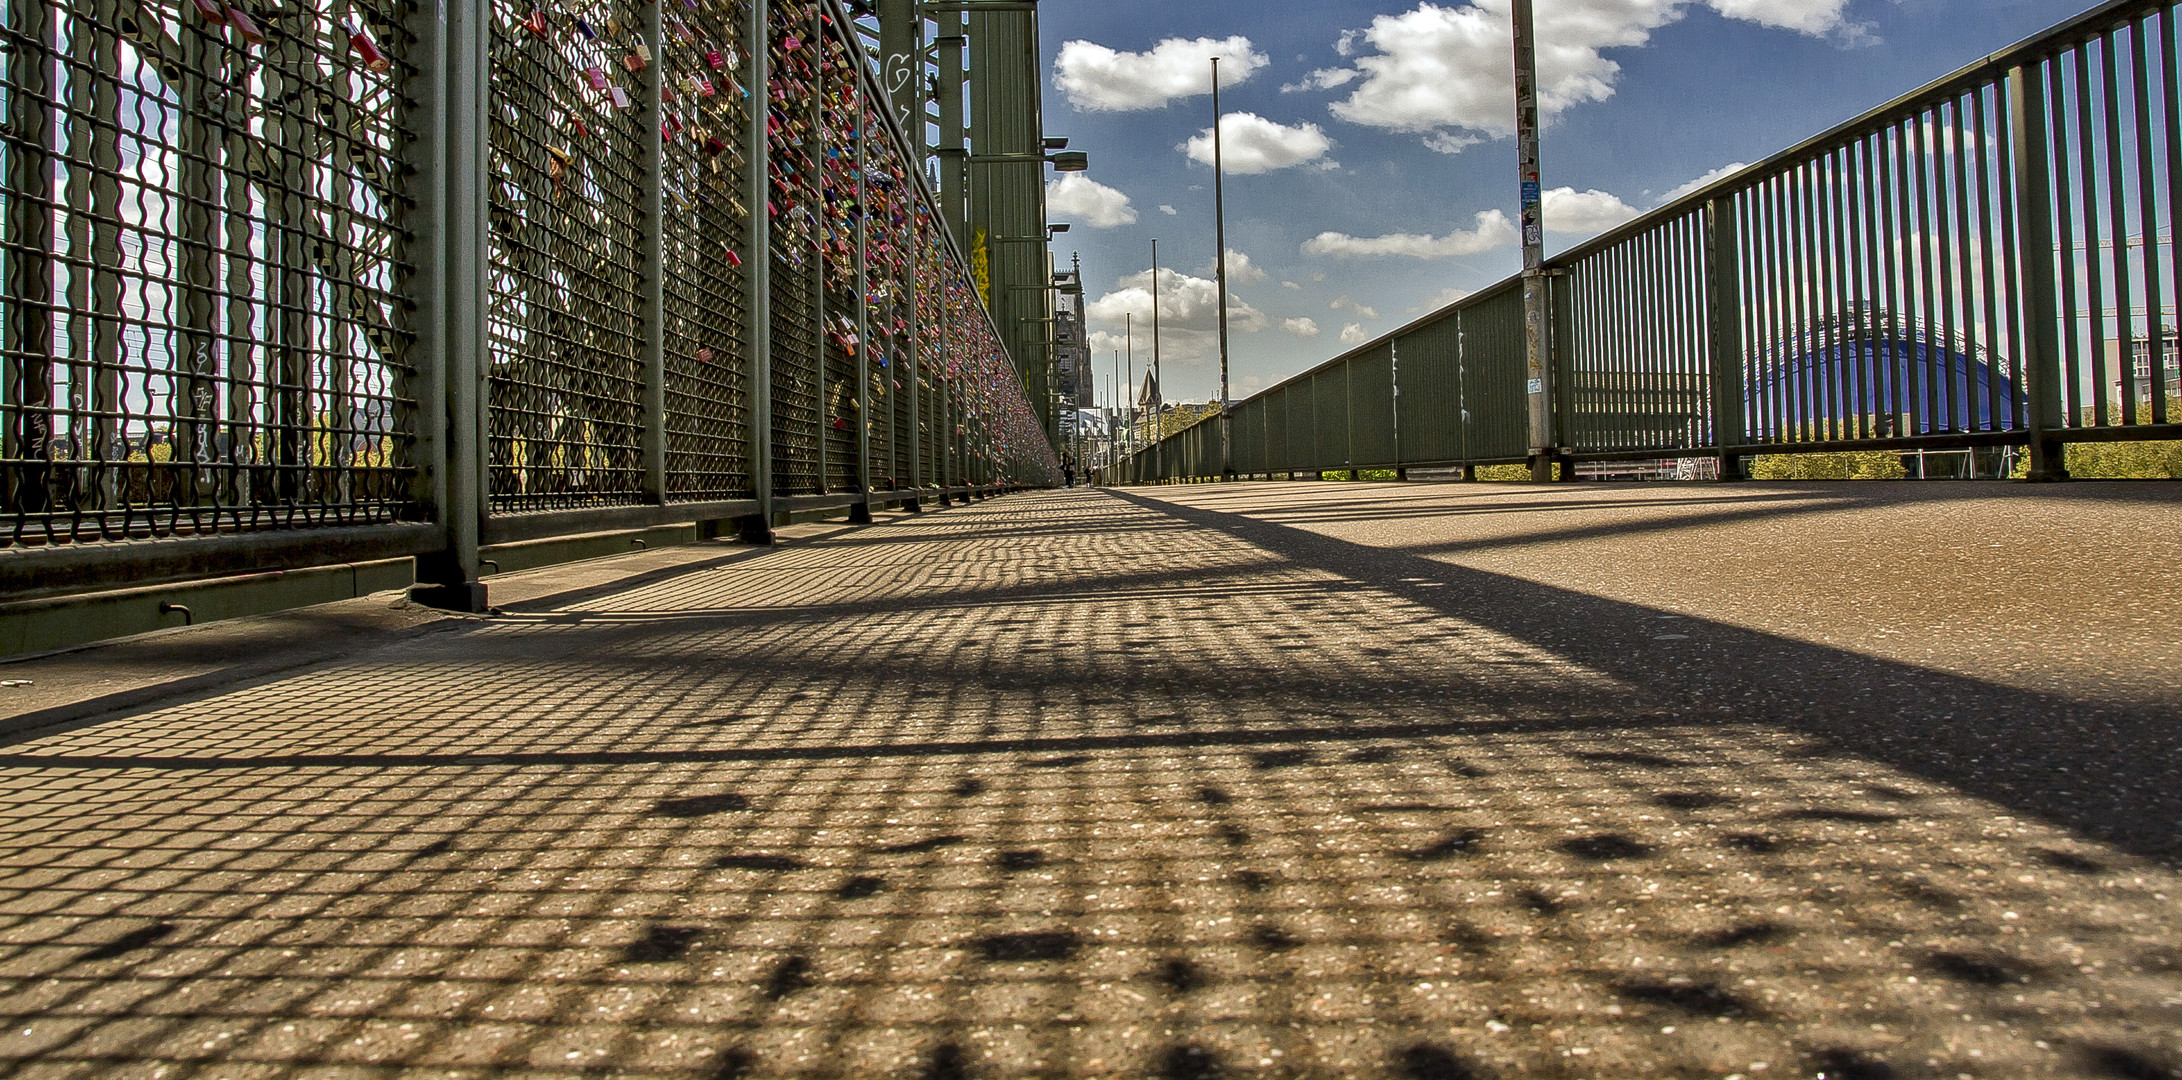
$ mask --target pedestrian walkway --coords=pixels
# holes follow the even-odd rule
[[[0,760],[0,1070],[24,1077],[1743,1077],[2173,1076],[2182,1065],[2182,801],[2174,495],[2168,487],[1315,485],[1040,492],[819,534],[772,550],[697,548],[618,580],[598,563],[531,575],[501,616],[410,621],[333,659],[144,705],[104,721],[18,736]]]

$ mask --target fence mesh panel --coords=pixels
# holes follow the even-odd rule
[[[744,97],[747,3],[666,8],[660,53],[665,118],[662,179],[667,495],[680,501],[737,498],[752,494],[746,385],[750,347],[745,259],[751,258],[746,200],[748,103]]]
[[[585,15],[545,12],[525,0],[492,0],[489,114],[488,357],[490,508],[501,513],[633,503],[643,499],[641,265],[643,232],[642,184],[647,136],[640,106],[645,72],[629,70],[641,44],[642,8],[638,3],[609,2],[585,9]]]
[[[216,5],[172,8],[93,0],[7,4],[0,84],[7,127],[0,148],[0,487],[8,519],[0,547],[376,522],[410,518],[415,400],[406,292],[413,275],[402,217],[412,203],[402,156],[415,136],[410,38],[390,5],[314,0],[260,12]]]

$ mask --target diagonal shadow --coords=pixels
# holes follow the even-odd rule
[[[1668,643],[1654,640],[1663,611],[1344,540],[1239,514],[1184,506],[1129,492],[1109,491],[1110,495],[1220,532],[1306,567],[1341,575],[1526,641],[1688,705],[1684,716],[1787,727],[1824,740],[1841,751],[1875,759],[2138,853],[2176,864],[2182,860],[2182,705],[2115,706],[2007,686],[1684,615],[1674,628],[1689,638]],[[1444,587],[1419,587],[1418,580],[1444,583]]]

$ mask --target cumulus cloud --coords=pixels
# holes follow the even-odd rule
[[[1269,274],[1255,265],[1248,254],[1232,249],[1226,249],[1226,269],[1230,285],[1255,285],[1269,280]],[[1201,272],[1205,277],[1216,277],[1217,267],[1209,260]]]
[[[1284,318],[1280,327],[1283,331],[1302,338],[1314,338],[1320,335],[1321,329],[1314,319],[1307,317]]]
[[[1280,88],[1282,93],[1294,93],[1337,88],[1353,81],[1361,75],[1355,68],[1327,68],[1311,71],[1295,83],[1285,84]]]
[[[1347,311],[1362,319],[1375,319],[1379,314],[1375,308],[1361,303],[1344,294],[1338,297],[1329,303],[1329,308],[1338,311]]]
[[[1160,204],[1157,209],[1162,213],[1169,216],[1174,216],[1178,214],[1178,210],[1171,205],[1165,204]]]
[[[1360,345],[1369,340],[1369,336],[1360,323],[1350,323],[1344,325],[1339,335],[1339,340],[1342,344],[1351,346]]]
[[[1271,62],[1246,37],[1238,35],[1226,38],[1164,39],[1146,52],[1121,52],[1083,39],[1063,43],[1055,62],[1054,83],[1080,111],[1137,111],[1164,107],[1170,100],[1211,93],[1210,58],[1220,57],[1222,87],[1243,83]]]
[[[1475,255],[1518,243],[1519,237],[1513,224],[1502,211],[1495,209],[1476,214],[1474,229],[1454,231],[1443,237],[1404,233],[1365,238],[1334,232],[1324,232],[1303,244],[1305,254],[1350,258],[1403,256],[1421,259],[1434,259]]]
[[[1289,280],[1284,280],[1280,282],[1282,288],[1294,291],[1300,291],[1302,287],[1299,283]]]
[[[1572,235],[1591,235],[1609,230],[1638,216],[1640,211],[1617,196],[1597,189],[1577,192],[1572,186],[1546,190],[1542,196],[1545,227],[1549,232]]]
[[[1223,164],[1226,172],[1233,174],[1258,174],[1305,163],[1322,158],[1333,144],[1318,125],[1309,123],[1287,126],[1248,112],[1224,114],[1219,120]],[[1208,165],[1213,164],[1213,141],[1211,129],[1207,128],[1200,134],[1189,139],[1183,148],[1191,160]]]
[[[1190,363],[1217,355],[1217,282],[1163,267],[1157,277],[1162,359]],[[1111,334],[1122,329],[1133,315],[1135,345],[1140,360],[1148,354],[1152,316],[1152,274],[1148,269],[1116,280],[1116,288],[1085,305],[1087,323]],[[1268,329],[1271,321],[1266,314],[1229,291],[1228,316],[1231,332],[1252,333]]]
[[[1129,197],[1119,190],[1093,181],[1081,173],[1070,173],[1048,183],[1046,190],[1046,201],[1049,214],[1097,228],[1110,228],[1134,223],[1139,219]]]
[[[1695,192],[1748,167],[1748,163],[1736,162],[1712,170],[1669,191],[1662,201],[1671,202]]]
[[[1457,6],[1424,2],[1406,13],[1376,16],[1369,27],[1345,33],[1336,48],[1345,56],[1357,53],[1350,68],[1361,78],[1347,96],[1328,107],[1338,118],[1370,127],[1425,135],[1430,148],[1451,154],[1484,139],[1512,136],[1514,119],[1509,0],[1479,0]],[[1605,51],[1645,46],[1654,31],[1681,18],[1691,7],[1706,6],[1728,17],[1813,35],[1859,33],[1844,17],[1848,0],[1564,0],[1541,6],[1537,14],[1540,113],[1547,121],[1574,106],[1612,97],[1621,68]]]

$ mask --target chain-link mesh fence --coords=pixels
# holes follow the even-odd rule
[[[18,0],[5,6],[0,107],[7,121],[0,147],[0,492],[8,519],[0,547],[395,521],[414,515],[412,335],[404,296],[412,284],[409,174],[400,158],[415,137],[409,36],[389,5],[323,0],[253,10],[212,0],[172,8],[117,0]]]

